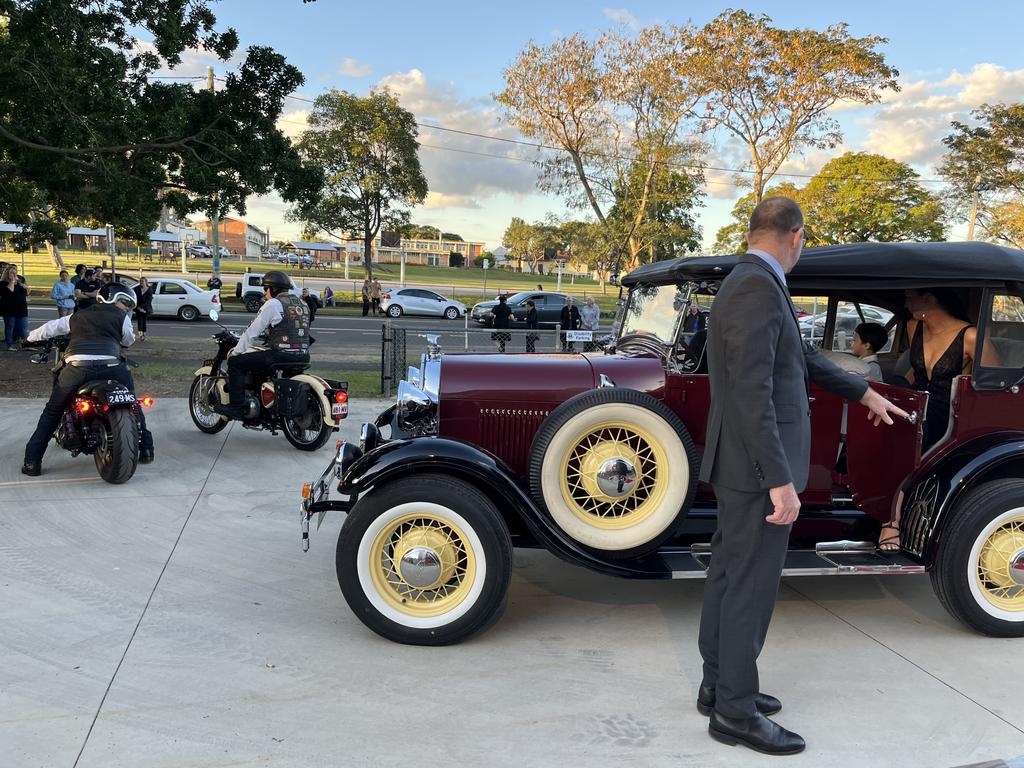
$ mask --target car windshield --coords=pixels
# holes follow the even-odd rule
[[[522,302],[537,292],[535,291],[532,292],[528,291],[521,291],[507,297],[507,303],[512,304],[517,304]]]
[[[668,344],[673,343],[680,314],[686,303],[686,292],[674,285],[657,286],[640,284],[631,290],[628,303],[623,316],[620,337],[638,334],[651,335]]]

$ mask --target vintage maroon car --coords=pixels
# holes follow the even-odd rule
[[[304,487],[302,517],[305,540],[312,515],[334,509],[348,512],[337,546],[337,573],[344,596],[360,620],[384,637],[410,644],[454,643],[488,627],[502,612],[510,579],[512,546],[543,547],[565,560],[603,573],[634,578],[689,578],[705,576],[716,511],[712,489],[697,481],[710,397],[702,334],[682,334],[681,321],[692,301],[708,306],[737,257],[687,258],[644,266],[622,280],[628,290],[610,349],[595,354],[442,354],[436,344],[400,386],[397,403],[363,429],[359,447],[344,443],[322,477]],[[862,244],[808,249],[787,280],[793,297],[826,309],[823,347],[843,365],[850,344],[836,317],[888,318],[889,343],[879,358],[888,381],[906,367],[905,288],[957,288],[983,343],[998,354],[998,367],[976,365],[954,381],[948,432],[922,456],[922,431],[927,394],[896,384],[873,384],[912,417],[891,427],[872,427],[861,404],[849,404],[816,387],[811,390],[812,444],[810,478],[793,532],[784,575],[930,573],[935,592],[949,613],[982,634],[1024,636],[1024,407],[1019,387],[1024,379],[1024,252],[980,243]],[[880,552],[875,545],[880,528],[898,509],[902,517],[901,552]],[[329,498],[336,477],[338,498]]]

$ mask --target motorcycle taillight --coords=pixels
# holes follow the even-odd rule
[[[89,413],[94,409],[94,405],[90,400],[83,398],[79,398],[75,400],[74,409],[80,415],[84,415]]]

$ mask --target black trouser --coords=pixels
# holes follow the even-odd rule
[[[718,502],[718,526],[711,543],[712,558],[705,585],[699,635],[699,647],[703,660],[703,683],[716,689],[716,710],[725,717],[746,718],[755,716],[754,694],[760,689],[756,660],[761,651],[775,605],[791,527],[770,524],[764,518],[774,511],[768,491],[752,492],[739,491],[714,485]]]
[[[367,316],[369,312],[370,307],[370,303],[368,298],[364,296],[362,302],[362,316]]]
[[[380,298],[371,298],[372,312],[376,315],[380,313]]]
[[[526,353],[536,353],[536,341],[541,337],[537,334],[531,333],[527,333],[526,338]]]
[[[135,315],[137,322],[137,330],[142,333],[145,333],[147,330],[147,324],[148,312],[140,311],[136,311]]]
[[[309,360],[308,353],[286,353],[270,351],[256,351],[227,357],[229,403],[232,408],[241,409],[245,404],[245,385],[247,373],[263,372],[269,369],[273,363],[284,362],[300,364]]]
[[[78,366],[65,365],[55,377],[50,397],[41,414],[36,429],[26,445],[25,454],[25,463],[40,463],[50,440],[57,428],[68,402],[82,385],[91,380],[111,380],[119,382],[134,391],[134,383],[130,371],[123,362],[113,366],[101,365]],[[153,448],[152,434],[147,429],[142,407],[136,404],[141,433],[140,448]]]

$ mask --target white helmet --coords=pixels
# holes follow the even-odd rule
[[[135,293],[120,283],[113,282],[107,284],[101,288],[98,299],[101,303],[112,304],[120,302],[128,306],[129,310],[134,309],[137,303]]]

